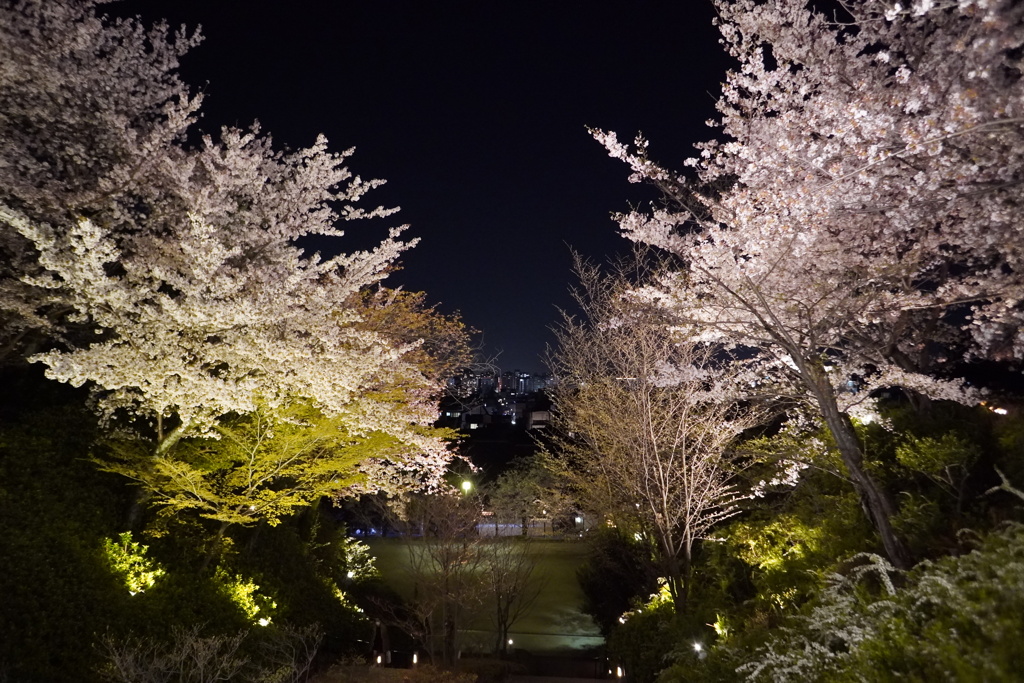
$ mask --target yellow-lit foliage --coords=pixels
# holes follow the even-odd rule
[[[218,567],[215,577],[220,588],[231,601],[244,613],[248,620],[255,624],[266,626],[271,622],[273,613],[277,606],[276,602],[269,597],[258,592],[260,587],[252,581],[240,575],[232,575],[222,568]]]
[[[148,546],[132,540],[132,533],[124,532],[115,539],[104,539],[104,552],[111,570],[120,577],[132,595],[142,592],[154,585],[157,579],[165,573],[156,561],[147,557]]]
[[[813,510],[798,506],[792,511],[774,513],[766,517],[755,515],[729,525],[723,532],[729,550],[750,567],[751,578],[757,590],[757,600],[775,610],[786,610],[802,603],[818,586],[821,574],[832,569],[839,560],[855,551],[865,534],[862,517],[858,514],[856,498],[851,494],[820,495],[820,505]]]
[[[619,622],[624,625],[632,616],[640,613],[653,611],[666,606],[670,607],[674,605],[674,601],[667,580],[662,577],[658,579],[658,588],[657,592],[650,594],[646,601],[641,602],[637,600],[634,609],[627,611],[620,617]]]
[[[346,594],[339,588],[335,587],[333,593],[339,604],[358,613],[363,613],[364,610],[352,602]]]
[[[224,420],[215,428],[219,438],[187,439],[160,456],[153,456],[140,441],[112,442],[108,453],[96,458],[102,469],[119,473],[143,484],[153,495],[152,502],[167,514],[190,512],[222,523],[248,525],[262,520],[274,526],[286,516],[326,496],[330,496],[366,479],[362,466],[370,460],[382,459],[400,462],[419,453],[414,446],[382,432],[354,434],[336,420],[305,404],[296,404],[278,411],[258,410],[250,414]],[[425,435],[447,438],[449,432],[428,427],[410,428]]]
[[[896,449],[895,454],[898,462],[909,469],[922,474],[932,481],[942,490],[955,498],[960,498],[963,486],[971,468],[981,455],[980,448],[962,436],[953,432],[949,432],[941,435],[920,437],[908,436]]]

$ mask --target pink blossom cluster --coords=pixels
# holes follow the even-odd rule
[[[817,13],[798,0],[765,3],[741,0],[718,3],[723,44],[740,66],[728,74],[718,105],[720,136],[697,146],[701,155],[686,162],[686,174],[671,172],[648,159],[646,139],[626,146],[612,133],[594,131],[611,155],[629,163],[635,180],[654,182],[668,194],[670,209],[631,212],[619,218],[625,236],[674,252],[689,266],[641,294],[670,308],[694,339],[759,348],[758,364],[794,359],[793,373],[805,375],[827,363],[843,364],[847,373],[837,384],[859,371],[864,392],[881,385],[898,385],[938,397],[972,401],[975,397],[935,378],[953,354],[1004,359],[1024,357],[1024,268],[1020,193],[1024,158],[1024,79],[1019,54],[1024,41],[1024,5],[1006,1],[914,2],[907,7],[877,0],[851,1],[837,17]]]

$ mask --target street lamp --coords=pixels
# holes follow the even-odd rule
[[[472,482],[468,481],[469,480],[464,480],[461,485],[462,490],[465,494],[469,494],[472,488]]]

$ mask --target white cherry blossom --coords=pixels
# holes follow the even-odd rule
[[[157,454],[167,451],[183,436],[205,435],[221,417],[302,400],[337,418],[354,434],[382,431],[410,445],[402,467],[439,474],[449,457],[442,443],[417,427],[434,421],[433,385],[406,356],[417,344],[400,345],[361,327],[354,303],[359,290],[377,284],[416,240],[403,240],[398,226],[375,249],[327,257],[302,251],[297,240],[315,235],[323,245],[341,239],[338,221],[387,216],[392,210],[362,209],[355,203],[382,181],[364,181],[344,166],[352,150],[333,154],[322,136],[308,149],[282,153],[256,125],[247,130],[229,128],[190,144],[184,139],[200,103],[174,75],[178,57],[198,41],[182,33],[170,40],[163,25],[147,31],[135,21],[97,18],[97,1],[27,0],[0,8],[0,250],[11,258],[0,265],[0,310],[11,349],[33,335],[48,348],[31,356],[54,380],[93,387],[96,404],[107,419],[154,426]]]
[[[594,131],[611,155],[629,163],[633,179],[653,182],[666,192],[669,208],[623,215],[619,223],[627,237],[676,253],[687,268],[638,293],[671,309],[683,327],[695,326],[700,340],[760,350],[747,362],[798,391],[825,417],[892,560],[906,562],[888,523],[893,504],[861,467],[862,455],[844,411],[850,407],[838,387],[848,377],[829,377],[825,364],[840,364],[864,378],[864,388],[896,385],[939,398],[973,401],[977,398],[951,382],[942,362],[957,353],[1005,360],[1024,356],[1021,328],[1024,270],[1020,193],[1024,155],[1024,88],[1019,53],[1024,41],[1024,6],[1010,2],[915,3],[906,9],[875,0],[848,2],[839,21],[808,9],[805,2],[740,0],[717,3],[724,46],[741,64],[728,74],[719,103],[721,137],[698,145],[699,157],[686,161],[691,177],[671,172],[649,160],[645,139],[626,147],[611,133]]]

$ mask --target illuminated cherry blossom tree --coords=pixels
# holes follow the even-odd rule
[[[399,341],[362,323],[360,291],[377,284],[414,240],[402,241],[397,227],[373,250],[327,257],[304,251],[296,241],[315,236],[326,247],[342,237],[337,221],[386,216],[393,210],[357,208],[358,199],[383,181],[362,181],[343,165],[351,152],[331,153],[323,136],[308,149],[280,152],[255,124],[250,130],[228,128],[189,143],[184,139],[200,103],[174,75],[178,57],[197,42],[183,33],[169,39],[165,25],[147,31],[135,21],[98,18],[96,2],[25,0],[0,11],[0,249],[13,258],[3,266],[0,304],[11,349],[35,331],[46,332],[48,348],[28,360],[45,364],[48,378],[93,388],[96,405],[109,422],[152,434],[156,456],[164,454],[183,437],[209,435],[220,418],[305,403],[356,436],[378,432],[414,447],[407,464],[437,476],[449,457],[441,441],[416,427],[433,422],[436,385],[417,365],[418,340]],[[402,386],[401,396],[384,389]]]
[[[1019,53],[1024,40],[1024,7],[1010,1],[916,1],[907,6],[875,0],[848,1],[836,18],[817,13],[798,0],[763,3],[743,0],[717,3],[724,45],[740,64],[727,77],[719,103],[721,138],[699,145],[700,157],[686,161],[690,177],[666,170],[648,158],[644,139],[630,149],[610,133],[594,132],[612,155],[630,163],[635,181],[651,181],[666,191],[667,208],[620,217],[625,235],[677,254],[686,266],[642,294],[667,306],[680,322],[699,327],[697,339],[752,349],[748,383],[803,399],[823,416],[891,560],[902,565],[909,559],[888,522],[895,509],[889,496],[863,467],[863,453],[848,417],[875,387],[898,386],[933,397],[972,401],[946,367],[966,354],[1006,360],[1024,355],[1021,327],[1023,286],[1020,189],[1024,142],[1024,90]]]
[[[6,1],[0,9],[0,212],[0,360],[27,353],[48,339],[64,335],[72,308],[56,291],[46,291],[23,281],[23,276],[41,272],[33,247],[11,224],[16,215],[33,224],[65,225],[103,213],[106,224],[131,226],[138,214],[166,184],[161,168],[194,119],[202,98],[190,94],[174,71],[181,56],[200,41],[198,36],[179,32],[171,37],[164,23],[147,30],[133,21],[109,22],[96,17],[96,2]]]

